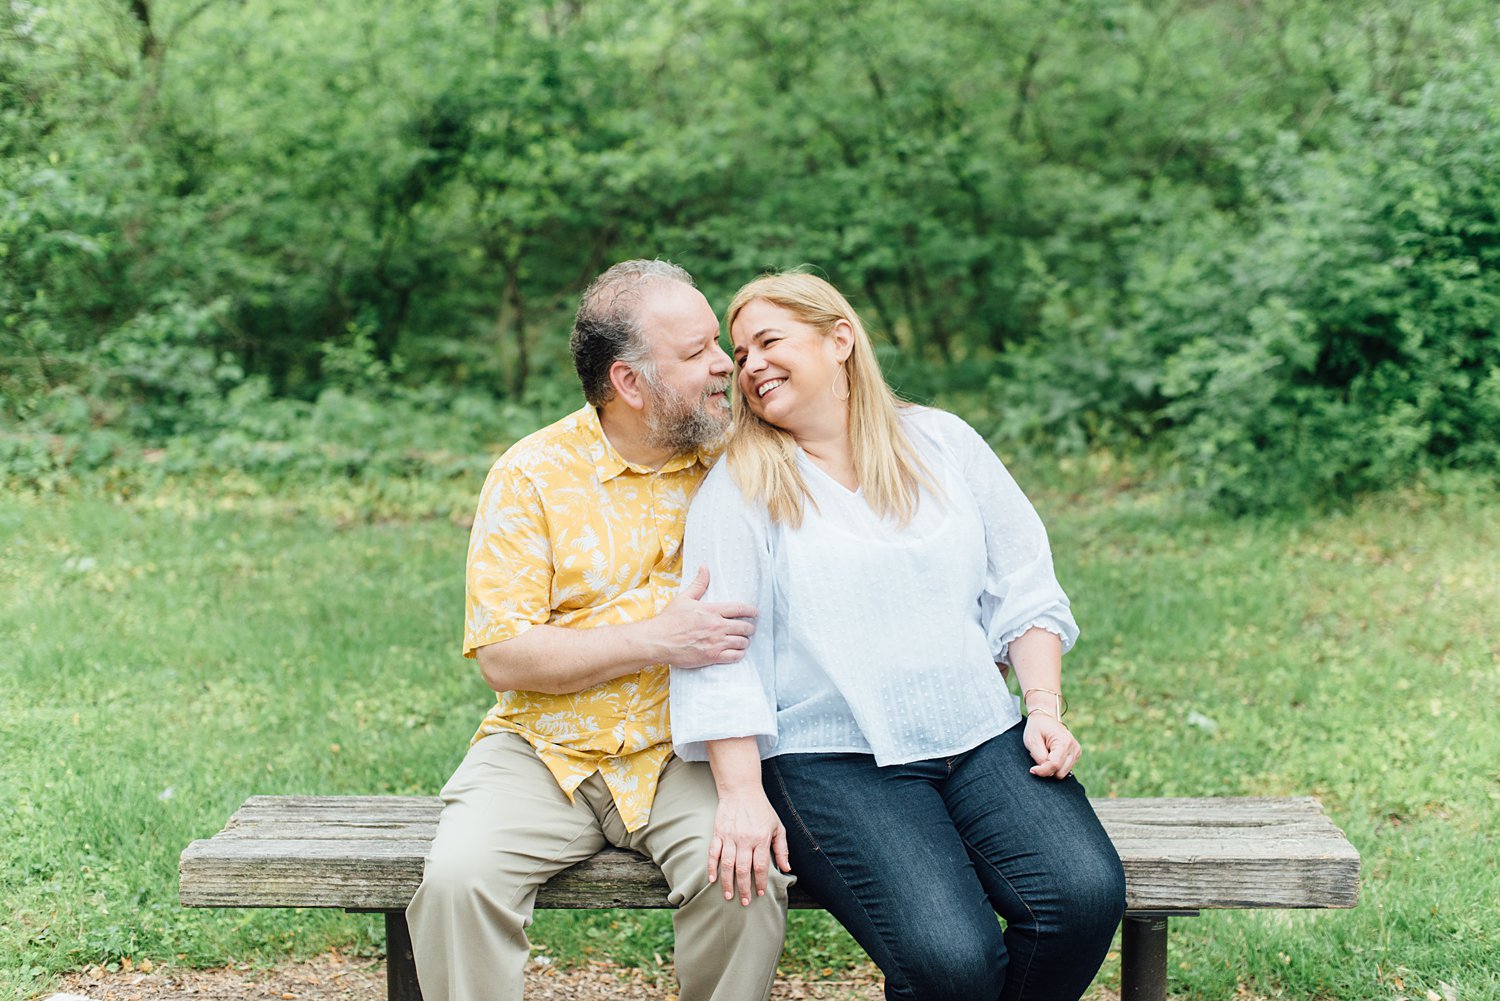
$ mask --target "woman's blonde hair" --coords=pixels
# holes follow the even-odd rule
[[[921,486],[936,487],[900,424],[897,407],[905,405],[884,382],[869,336],[851,304],[830,283],[815,275],[795,271],[763,275],[740,288],[727,309],[727,323],[731,328],[741,310],[752,301],[764,301],[783,308],[827,338],[840,319],[853,328],[852,351],[844,364],[849,390],[849,432],[854,470],[866,501],[875,512],[905,526],[916,512]],[[733,428],[725,456],[734,480],[749,501],[765,504],[774,522],[799,528],[809,493],[795,460],[797,445],[790,434],[752,414],[743,393],[736,391],[732,404]]]

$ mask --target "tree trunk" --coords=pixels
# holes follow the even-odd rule
[[[142,31],[140,46],[140,56],[149,63],[160,60],[162,53],[161,43],[153,28],[149,0],[128,0],[131,13],[141,25]]]

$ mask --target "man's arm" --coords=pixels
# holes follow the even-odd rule
[[[516,637],[477,648],[476,655],[484,680],[497,692],[516,690],[561,694],[572,693],[662,663],[685,669],[740,661],[753,633],[756,611],[750,604],[701,601],[710,581],[707,569],[701,566],[695,578],[655,617],[640,622],[581,629],[536,624]]]

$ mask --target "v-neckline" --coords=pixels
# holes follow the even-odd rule
[[[804,449],[798,446],[798,454],[807,466],[812,469],[827,482],[838,489],[842,494],[850,498],[863,499],[862,486],[857,486],[851,490],[819,465]]]

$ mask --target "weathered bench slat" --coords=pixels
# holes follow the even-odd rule
[[[239,822],[259,822],[279,817],[305,820],[400,819],[435,820],[441,801],[431,796],[285,796],[251,796],[230,819],[229,827]]]
[[[424,856],[430,840],[363,840],[354,852],[345,841],[280,839],[269,841],[239,838],[194,842],[180,858],[181,902],[189,906],[259,907],[327,907],[357,910],[404,910],[420,882]],[[553,878],[538,895],[537,906],[546,908],[667,907],[667,888],[655,864],[632,852],[609,849]],[[814,906],[800,896],[798,906]]]
[[[1134,910],[1197,910],[1218,908],[1349,907],[1356,903],[1359,855],[1313,799],[1224,798],[1220,799],[1099,799],[1093,803],[1126,865],[1128,906]],[[253,797],[213,839],[194,842],[180,857],[181,900],[189,906],[293,906],[385,910],[403,909],[420,881],[423,860],[441,805],[431,797]],[[665,885],[654,865],[629,852],[607,851],[556,876],[538,896],[538,907],[667,907]],[[799,895],[796,905],[812,906]]]

